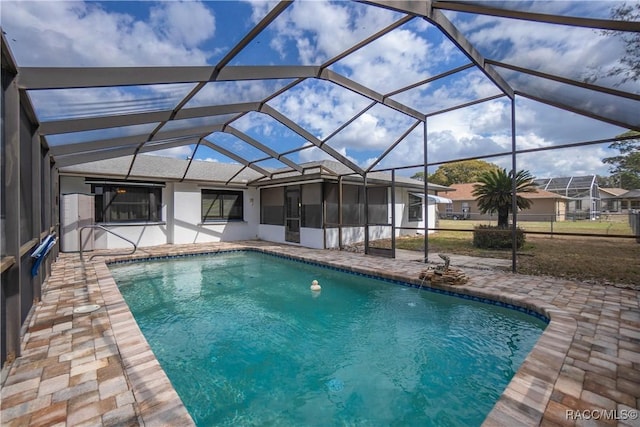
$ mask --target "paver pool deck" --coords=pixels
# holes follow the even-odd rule
[[[418,284],[418,275],[425,265],[406,258],[389,259],[342,251],[319,250],[255,241],[245,242],[162,246],[140,249],[130,256],[107,256],[81,262],[78,254],[60,254],[43,289],[42,298],[27,320],[22,341],[22,355],[12,363],[2,387],[0,420],[3,426],[137,426],[193,426],[192,420],[140,331],[109,272],[106,261],[250,248]],[[637,290],[514,274],[493,269],[463,268],[470,280],[463,286],[439,288],[521,306],[548,316],[550,322],[539,340],[519,369],[485,421],[485,426],[535,426],[606,425],[639,426],[640,388],[640,294]],[[74,314],[73,308],[96,303],[100,308],[88,314]]]

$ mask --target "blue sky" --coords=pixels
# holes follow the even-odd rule
[[[127,66],[216,64],[276,3],[263,1],[71,2],[1,2],[3,27],[19,66]],[[600,32],[556,25],[530,24],[492,17],[446,12],[447,17],[454,22],[481,53],[494,59],[572,78],[583,78],[596,70],[613,66],[619,61],[622,45],[618,39],[603,36]],[[401,15],[388,10],[350,2],[297,1],[232,61],[229,65],[318,65],[397,20]],[[420,19],[415,19],[332,65],[331,69],[384,94],[469,62],[436,28]],[[510,104],[505,98],[431,117],[428,122],[429,162],[508,151],[511,147]],[[30,92],[42,120],[173,108],[194,86],[182,85]],[[371,103],[367,98],[323,80],[308,80],[268,104],[322,140]],[[518,148],[532,148],[611,137],[626,130],[521,98],[517,99],[516,129]],[[326,143],[365,169],[416,121],[390,108],[378,104]],[[473,68],[431,84],[421,86],[391,98],[426,113],[500,92],[484,74]],[[517,168],[528,168],[536,177],[608,173],[601,159],[612,154],[603,145],[520,156]],[[187,106],[259,101],[289,80],[209,83]],[[280,153],[309,143],[264,113],[249,113],[231,125]],[[539,12],[558,11],[576,16],[608,18],[613,1],[553,1],[549,2],[508,2],[510,7],[529,8]],[[382,168],[422,162],[423,129],[421,124],[379,164]],[[233,136],[215,133],[208,139],[252,160],[261,155]],[[102,131],[73,136],[64,135],[49,139],[52,144],[119,136],[117,131]],[[308,149],[288,156],[292,161],[303,162],[329,157],[318,149]],[[217,161],[230,160],[203,146],[196,152],[196,158]],[[161,154],[185,158],[191,154],[194,146],[183,146]],[[510,157],[491,160],[509,168]],[[617,87],[638,93],[637,83]],[[129,134],[147,130],[143,126],[121,131]],[[597,84],[613,87],[618,82],[602,79]],[[275,160],[261,166],[284,166]]]

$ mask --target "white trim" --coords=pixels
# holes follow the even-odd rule
[[[431,202],[440,203],[444,203],[451,204],[452,200],[447,198],[435,195],[428,194],[427,196],[429,201]],[[421,198],[424,199],[425,197],[424,193],[415,193],[411,192],[410,194]]]

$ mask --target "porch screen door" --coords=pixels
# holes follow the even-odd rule
[[[287,187],[285,194],[285,240],[289,242],[300,243],[300,218],[301,206],[300,189],[299,185],[294,187]]]

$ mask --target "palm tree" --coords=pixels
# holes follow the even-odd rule
[[[487,213],[498,212],[498,228],[506,228],[509,224],[509,215],[512,210],[512,183],[513,171],[507,173],[505,168],[485,172],[479,178],[479,184],[474,185],[474,190],[472,194],[476,199],[481,213]],[[536,192],[537,188],[534,183],[532,175],[528,171],[520,170],[515,174],[516,196],[516,204],[519,209],[526,209],[530,208],[532,202],[519,194],[521,193]]]

